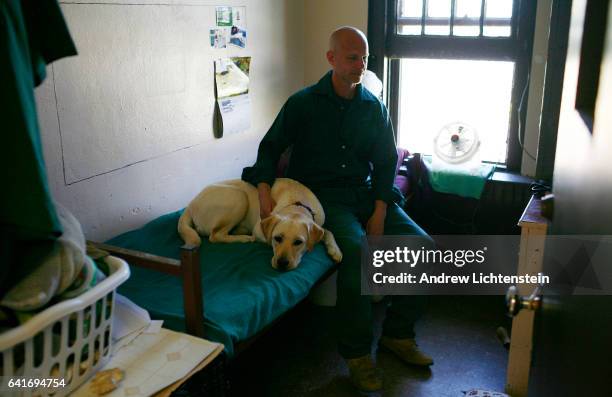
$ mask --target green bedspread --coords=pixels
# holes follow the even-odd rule
[[[270,246],[260,243],[209,243],[206,239],[200,248],[206,338],[224,344],[229,357],[234,354],[234,344],[250,337],[305,298],[314,284],[333,264],[322,244],[317,244],[312,252],[305,254],[299,267],[295,270],[283,273],[274,270],[271,266],[272,251]],[[130,268],[131,276],[117,291],[150,312],[151,318],[164,320],[164,326],[179,331],[184,331],[184,316],[181,280],[177,277],[134,266]],[[182,210],[159,217],[138,230],[128,232],[109,240],[108,244],[178,259],[180,254],[180,248],[183,243],[177,232],[177,223]]]

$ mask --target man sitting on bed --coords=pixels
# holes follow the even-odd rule
[[[361,272],[360,265],[361,243],[363,235],[427,235],[392,199],[392,188],[396,169],[397,155],[392,125],[385,105],[360,84],[367,66],[368,44],[364,33],[352,27],[342,27],[333,32],[330,38],[327,58],[332,68],[318,83],[300,91],[289,98],[260,144],[256,164],[243,170],[242,179],[258,187],[262,219],[269,216],[275,205],[270,196],[270,188],[274,181],[279,157],[291,145],[291,157],[286,176],[299,181],[309,187],[321,201],[326,215],[325,227],[332,231],[343,254],[337,277],[336,331],[339,352],[347,362],[353,384],[363,391],[373,391],[382,388],[382,373],[374,365],[371,354],[372,335],[372,312],[370,296],[361,295]],[[414,339],[414,324],[421,312],[424,298],[416,296],[394,296],[383,325],[383,335],[379,344],[398,355],[404,361],[412,365],[429,366],[434,361],[418,349]]]

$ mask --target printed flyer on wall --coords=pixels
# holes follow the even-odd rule
[[[241,132],[250,128],[251,120],[251,114],[249,94],[249,73],[251,57],[232,57],[230,58],[222,58],[215,61],[215,81],[217,88],[217,99],[223,120],[223,128],[225,133],[229,134]]]

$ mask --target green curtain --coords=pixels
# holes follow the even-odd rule
[[[46,78],[46,65],[62,57],[76,55],[76,50],[56,0],[1,0],[0,5],[0,137],[2,141],[0,157],[0,173],[2,190],[0,194],[0,297],[19,279],[30,272],[54,247],[54,241],[62,232],[49,191],[38,124],[33,89]]]

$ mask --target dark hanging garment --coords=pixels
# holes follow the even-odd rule
[[[49,191],[37,118],[34,90],[46,77],[46,65],[60,58],[77,54],[76,50],[56,0],[1,0],[0,5],[0,135],[1,143],[0,170],[0,297],[17,281],[32,270],[54,247],[54,241],[62,232]]]

